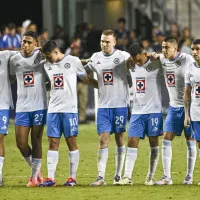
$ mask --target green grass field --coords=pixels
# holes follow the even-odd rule
[[[26,188],[25,186],[28,180],[30,173],[30,169],[21,156],[15,144],[14,126],[12,124],[9,129],[9,135],[5,137],[6,156],[3,175],[4,177],[5,186],[0,189],[0,200],[8,200],[12,199],[17,200],[28,200],[32,199],[36,200],[47,199],[51,200],[68,199],[84,200],[89,199],[140,199],[144,200],[169,199],[179,199],[186,200],[191,199],[195,200],[200,198],[200,186],[197,186],[197,182],[200,181],[200,162],[198,156],[194,176],[194,184],[190,186],[181,185],[185,176],[186,170],[186,146],[184,137],[176,137],[173,143],[173,151],[172,174],[174,185],[170,186],[147,186],[143,185],[146,175],[148,167],[148,159],[149,149],[148,140],[141,141],[139,148],[139,152],[133,175],[134,186],[113,186],[112,183],[115,170],[115,145],[113,135],[111,138],[111,142],[109,146],[109,159],[107,165],[106,180],[108,185],[104,187],[90,187],[89,185],[97,176],[96,158],[98,145],[98,139],[95,124],[90,125],[81,125],[79,131],[78,143],[80,152],[80,160],[77,178],[78,186],[71,188],[67,188],[62,186],[68,176],[69,169],[68,166],[68,150],[63,138],[60,147],[59,163],[58,163],[56,176],[57,186],[52,188]],[[46,155],[48,148],[48,141],[44,132],[43,141],[43,172],[44,178],[47,174],[46,165]],[[162,176],[161,156],[160,158],[155,178],[158,179]]]

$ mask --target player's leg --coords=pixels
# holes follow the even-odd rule
[[[138,146],[140,138],[144,138],[145,124],[144,115],[138,115],[134,114],[136,115],[132,115],[129,123],[128,136],[128,140],[126,157],[124,174],[123,178],[119,181],[121,185],[130,184],[132,184],[132,174],[137,156],[138,150]]]
[[[55,178],[56,174],[56,169],[58,162],[59,158],[59,154],[58,150],[60,142],[60,139],[62,132],[61,115],[63,114],[55,113],[48,113],[47,116],[47,133],[49,144],[49,148],[47,154],[47,167],[48,175],[46,179],[41,183],[38,185],[41,187],[47,187],[56,186],[56,182]]]
[[[171,177],[171,171],[172,151],[172,142],[174,138],[176,135],[180,136],[182,132],[181,125],[182,121],[181,117],[182,109],[180,108],[175,108],[170,106],[168,110],[168,113],[166,119],[165,118],[164,131],[162,143],[162,162],[164,174],[160,181],[156,181],[156,183],[154,184],[161,185],[169,185],[173,183]]]
[[[76,138],[78,135],[78,114],[76,113],[67,113],[63,114],[63,130],[65,138],[69,151],[69,156],[70,172],[69,177],[65,183],[64,182],[64,186],[75,186],[76,184],[76,176],[78,168],[79,162],[79,152],[76,140]]]
[[[8,131],[9,114],[9,110],[0,110],[0,131],[1,129],[0,134],[0,187],[4,185],[3,177],[2,173],[4,161],[5,154],[4,141],[4,136],[7,135]]]
[[[193,173],[195,165],[197,152],[196,145],[196,143],[195,138],[196,140],[200,139],[200,137],[198,137],[199,128],[200,128],[199,122],[194,121],[192,122],[191,123],[191,127],[187,128],[184,128],[185,138],[186,138],[187,150],[187,169],[186,176],[183,182],[183,184],[192,184],[193,180]],[[191,133],[193,132],[194,134]]]
[[[113,109],[113,115],[112,128],[111,132],[114,133],[115,133],[116,149],[115,160],[115,174],[113,184],[118,184],[119,180],[120,180],[123,167],[125,158],[125,151],[126,151],[124,143],[124,134],[126,131],[126,124],[128,116],[128,108],[126,107],[124,108],[117,108]]]
[[[150,148],[149,159],[149,164],[148,173],[145,181],[145,185],[152,185],[154,184],[154,180],[153,180],[155,172],[157,167],[159,156],[159,142],[158,137],[162,135],[163,133],[163,122],[162,113],[155,113],[151,114],[148,114],[147,133],[147,135],[149,139]]]
[[[30,182],[26,185],[29,187],[32,187],[38,184],[39,183],[43,182],[43,178],[41,174],[41,170],[42,154],[42,137],[44,128],[44,124],[46,124],[46,110],[40,110],[32,112],[31,113],[30,117],[31,121],[31,135],[32,153],[32,158],[31,171],[31,175],[29,181]],[[36,183],[37,181],[37,184],[33,184]],[[32,181],[32,185],[31,183]]]
[[[97,160],[98,176],[96,180],[92,183],[91,182],[91,186],[99,186],[106,185],[106,183],[104,179],[105,176],[106,166],[108,158],[108,145],[110,140],[110,136],[111,130],[112,129],[110,116],[112,111],[108,108],[104,109],[105,108],[100,108],[98,109],[97,118],[97,130],[99,137],[99,147],[97,155]]]

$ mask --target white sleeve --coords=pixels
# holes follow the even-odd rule
[[[14,51],[7,50],[3,51],[7,60],[8,60],[13,56],[18,53],[18,51]]]
[[[97,71],[95,69],[95,61],[94,63],[95,57],[95,52],[90,59],[91,61],[86,64],[85,67],[86,69],[88,67],[89,68],[93,71]]]
[[[76,58],[76,72],[79,77],[86,76],[87,74],[79,58]]]
[[[130,54],[128,52],[124,51],[123,50],[123,54],[125,58],[125,62],[130,56]]]
[[[185,85],[191,85],[190,78],[190,76],[191,64],[186,71],[185,76]]]
[[[185,55],[187,55],[186,58],[186,62],[187,68],[196,61],[194,59],[191,55],[187,54]]]

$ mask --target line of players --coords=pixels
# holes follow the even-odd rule
[[[70,174],[64,186],[76,186],[76,173],[79,162],[79,152],[76,142],[76,137],[78,133],[78,123],[76,85],[76,75],[93,87],[98,89],[99,97],[97,119],[97,130],[99,138],[98,164],[98,178],[90,185],[95,186],[107,185],[104,178],[108,156],[108,146],[111,133],[115,133],[116,147],[116,169],[113,184],[132,184],[132,173],[137,156],[139,140],[148,135],[150,146],[149,167],[145,185],[167,185],[172,184],[171,173],[172,148],[171,144],[174,137],[181,134],[184,129],[187,146],[187,172],[183,184],[192,184],[194,167],[196,158],[196,144],[195,139],[200,142],[199,127],[198,102],[200,91],[198,72],[200,64],[200,40],[193,41],[192,50],[194,59],[189,55],[177,51],[178,44],[174,38],[166,38],[162,45],[163,54],[154,53],[150,55],[145,51],[141,45],[136,43],[131,46],[129,53],[115,49],[116,39],[113,30],[106,30],[102,33],[100,43],[102,51],[93,54],[90,60],[82,61],[75,57],[62,54],[54,41],[48,41],[42,48],[41,52],[36,50],[37,42],[37,35],[33,32],[27,32],[23,35],[20,52],[8,51],[0,52],[1,77],[0,130],[0,185],[3,186],[2,170],[4,159],[4,137],[7,133],[9,114],[9,109],[12,105],[10,81],[17,79],[17,99],[15,123],[16,127],[16,139],[17,145],[22,155],[31,168],[31,175],[27,185],[29,187],[38,186],[56,186],[55,175],[59,155],[58,151],[60,139],[63,132],[69,151]],[[170,99],[170,105],[164,127],[164,133],[162,143],[162,159],[164,174],[161,180],[155,182],[153,178],[158,163],[159,153],[158,136],[162,135],[162,113],[160,79],[164,76]],[[45,122],[47,122],[47,134],[49,141],[49,149],[47,155],[48,178],[44,180],[41,175],[41,168],[42,148],[41,144],[42,134]],[[128,113],[129,94],[128,86],[133,85],[133,108],[128,133],[128,141],[127,154],[124,142],[124,134],[126,130],[126,121]],[[88,76],[86,71],[92,71],[97,73],[98,81]],[[47,114],[46,85],[50,91],[50,97]],[[121,177],[125,156],[126,156],[124,177]],[[27,144],[30,131],[32,148]],[[185,117],[185,124],[188,128],[184,128],[184,117]],[[185,113],[183,95],[185,100]],[[9,74],[8,71],[8,60],[9,62]],[[84,68],[82,63],[87,64]],[[190,127],[190,116],[192,131]]]

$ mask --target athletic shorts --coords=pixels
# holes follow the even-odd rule
[[[9,118],[10,110],[8,109],[4,109],[0,110],[0,134],[8,134],[8,130]]]

